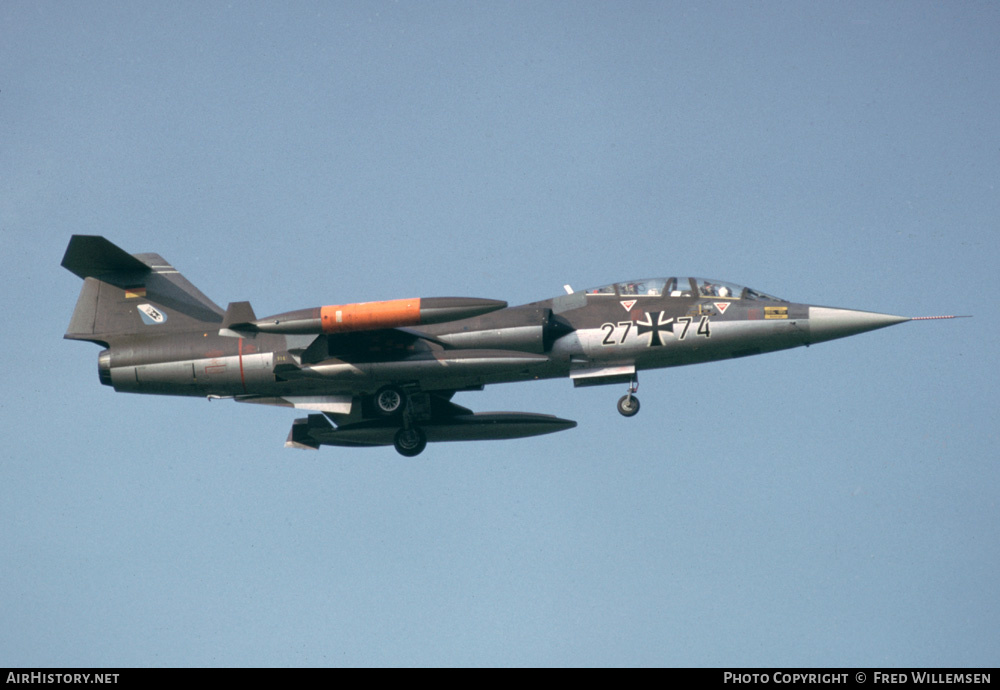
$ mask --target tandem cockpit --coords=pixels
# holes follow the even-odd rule
[[[727,282],[693,277],[669,277],[627,281],[585,290],[587,295],[604,295],[625,297],[634,296],[662,296],[690,298],[694,297],[711,298],[736,299],[783,302],[788,301],[747,287]]]

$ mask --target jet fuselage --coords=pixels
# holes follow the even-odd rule
[[[427,442],[523,437],[570,428],[575,422],[532,413],[475,413],[450,401],[454,393],[496,383],[567,377],[577,386],[627,383],[627,393],[617,402],[620,414],[632,417],[640,408],[635,394],[638,371],[761,354],[848,336],[910,320],[904,317],[789,302],[743,286],[699,278],[677,277],[624,281],[511,308],[502,301],[464,297],[420,298],[316,307],[258,319],[247,302],[231,303],[225,312],[155,253],[130,255],[101,237],[73,236],[62,265],[85,280],[66,337],[105,345],[98,358],[99,380],[117,391],[216,398],[291,407],[317,413],[296,421],[286,444],[304,448],[393,444],[404,456],[420,453]]]

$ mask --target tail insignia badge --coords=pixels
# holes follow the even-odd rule
[[[166,314],[149,304],[137,305],[141,317],[144,323],[148,325],[156,325],[164,323],[167,319]]]

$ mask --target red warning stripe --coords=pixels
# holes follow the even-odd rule
[[[247,393],[247,389],[245,379],[243,361],[243,345],[244,339],[241,337],[238,342],[238,351],[240,374],[240,378],[244,393]]]

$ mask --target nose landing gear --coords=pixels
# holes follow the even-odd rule
[[[638,381],[637,376],[633,376],[629,386],[628,393],[620,398],[617,403],[618,412],[625,417],[631,417],[638,413],[640,406],[639,399],[634,395],[638,389]]]

